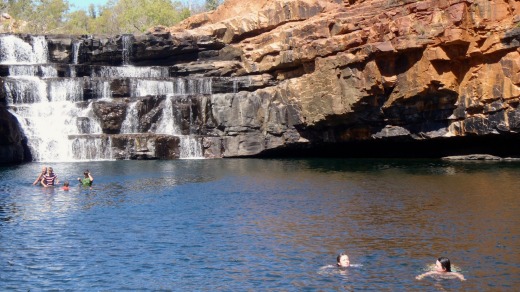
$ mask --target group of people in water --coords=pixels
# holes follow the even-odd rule
[[[59,181],[58,177],[54,172],[53,168],[44,166],[41,172],[33,183],[34,186],[40,184],[44,187],[53,187],[59,185]],[[88,169],[84,171],[84,178],[78,177],[77,180],[84,186],[92,186],[94,179],[92,175]],[[64,181],[62,189],[68,191],[69,189],[69,181]]]
[[[457,278],[464,282],[465,280],[464,276],[460,273],[451,271],[451,264],[449,259],[445,257],[439,257],[436,262],[434,269],[420,275],[416,276],[416,280],[421,280],[425,277],[430,276],[434,277],[439,276],[446,278]],[[41,172],[33,183],[33,185],[41,184],[44,187],[51,187],[59,185],[59,181],[58,177],[54,172],[52,167],[47,167],[43,166]],[[94,178],[88,169],[84,171],[84,178],[78,177],[77,179],[82,186],[92,186]],[[351,266],[349,257],[346,253],[342,253],[337,256],[337,266],[340,268],[346,268]],[[64,181],[62,189],[68,191],[69,189],[69,181]]]
[[[417,276],[416,277],[417,280],[421,280],[425,277],[430,276],[434,277],[439,276],[445,278],[457,278],[464,282],[466,279],[462,274],[458,272],[453,272],[451,269],[451,264],[449,259],[445,257],[439,257],[435,264],[435,268],[432,270]],[[342,253],[337,256],[337,266],[341,268],[346,268],[350,266],[350,261],[348,255],[344,253]]]

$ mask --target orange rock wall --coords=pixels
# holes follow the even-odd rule
[[[195,37],[213,37],[241,51],[241,69],[236,71],[235,76],[268,74],[279,83],[266,90],[278,99],[296,106],[301,110],[301,125],[318,129],[333,127],[334,141],[360,140],[403,135],[418,139],[459,136],[474,134],[481,135],[519,131],[517,107],[520,101],[520,1],[456,0],[376,0],[368,1],[284,0],[261,1],[245,6],[239,1],[229,0],[212,14],[200,15],[171,30]],[[438,124],[430,129],[426,124]]]

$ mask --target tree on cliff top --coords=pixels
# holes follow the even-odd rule
[[[99,33],[113,34],[132,33],[141,33],[152,27],[159,25],[172,26],[190,15],[190,11],[179,2],[172,2],[168,0],[125,0],[113,1],[113,0],[100,10],[99,15],[93,23],[93,30]]]
[[[38,34],[55,33],[59,28],[63,26],[65,13],[69,10],[69,2],[62,0],[41,0],[37,1],[23,0],[12,0],[8,1],[3,1],[3,10],[7,12],[16,19],[24,23],[20,28],[21,32],[28,32]]]
[[[150,28],[158,25],[171,26],[188,17],[193,12],[202,12],[201,7],[192,5],[191,0],[189,6],[191,10],[180,1],[162,0],[111,0],[104,6],[90,6],[87,11],[81,9],[70,12],[70,6],[68,0],[0,0],[0,12],[9,13],[18,23],[13,29],[5,30],[0,32],[18,32],[38,34],[53,34],[57,33],[74,34],[107,34],[111,35],[127,33],[141,33],[146,31]]]
[[[223,2],[220,0],[206,0],[206,9],[209,11],[214,10]]]

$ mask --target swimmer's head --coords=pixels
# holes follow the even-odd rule
[[[66,187],[70,186],[69,185],[69,182],[67,181],[66,181],[62,184]]]
[[[342,253],[337,256],[337,265],[340,267],[349,267],[350,265],[350,263],[348,255],[344,253]]]
[[[436,266],[436,270],[438,271],[447,272],[451,272],[451,264],[449,259],[445,257],[440,257],[437,259]]]

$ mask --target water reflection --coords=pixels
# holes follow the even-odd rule
[[[426,160],[259,160],[238,159],[234,160],[134,161],[59,163],[52,165],[62,180],[73,180],[87,167],[96,178],[92,188],[73,185],[68,193],[58,188],[45,189],[30,185],[42,164],[0,168],[0,178],[4,183],[0,188],[0,259],[7,264],[0,268],[0,290],[92,290],[156,290],[167,289],[199,290],[202,282],[206,290],[434,290],[439,289],[454,290],[509,290],[520,284],[518,262],[520,227],[518,195],[520,167],[512,163],[473,164]],[[416,281],[415,277],[437,256],[447,256],[458,265],[468,279],[464,284],[453,281]],[[344,271],[319,269],[335,264],[335,255],[344,250],[358,267]]]

